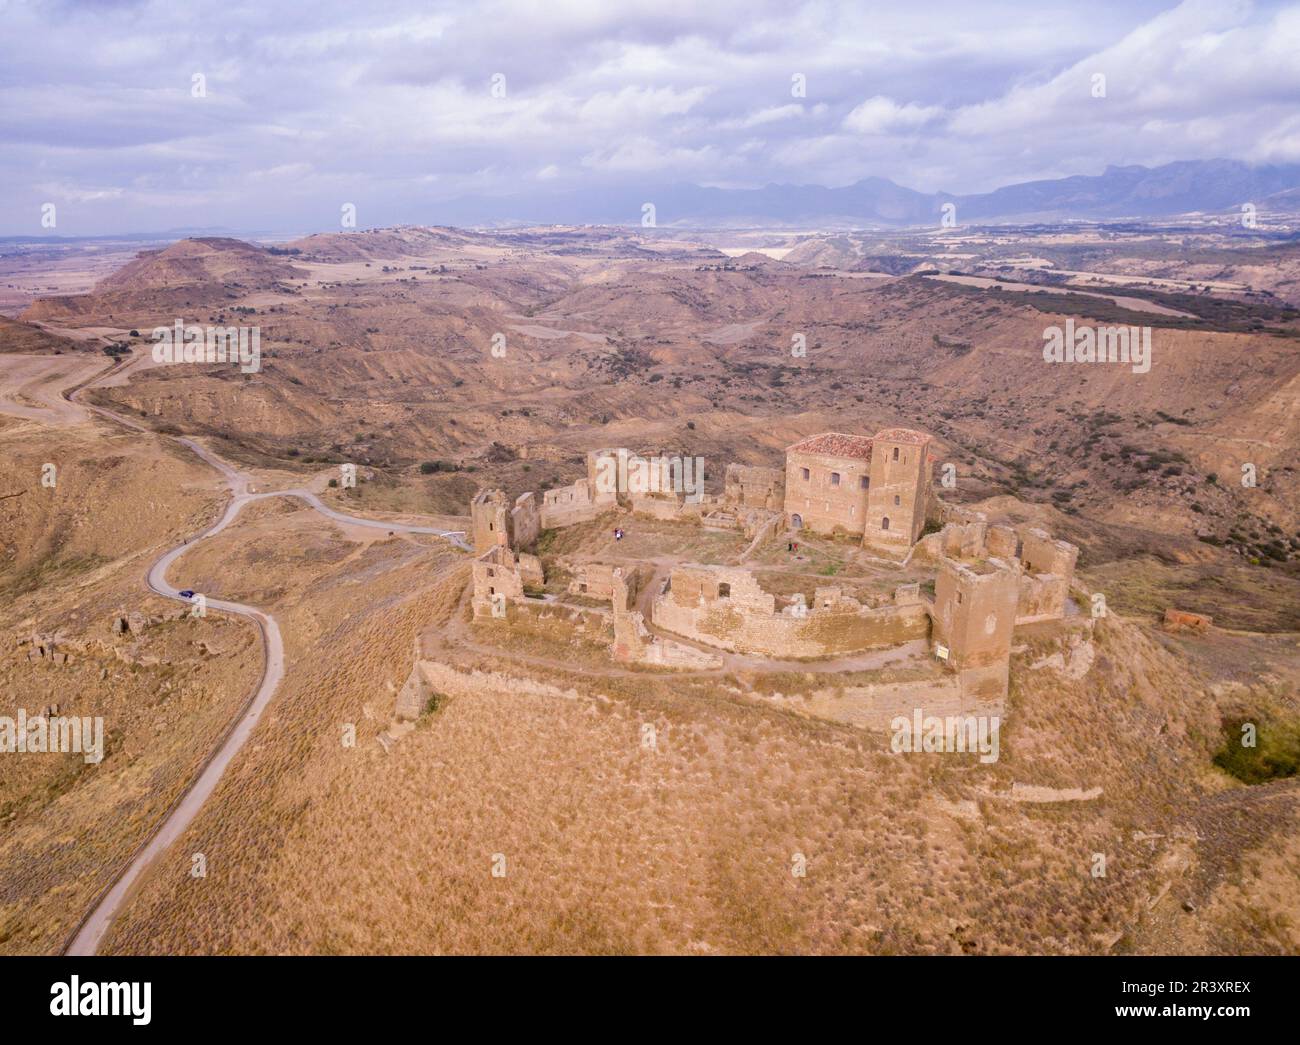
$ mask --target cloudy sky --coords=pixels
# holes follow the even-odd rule
[[[80,235],[195,227],[296,232],[338,228],[341,203],[356,203],[359,226],[439,222],[439,202],[464,196],[544,193],[685,181],[742,188],[777,182],[839,186],[875,174],[923,191],[979,192],[1015,181],[1101,171],[1108,165],[1224,157],[1256,162],[1300,162],[1300,3],[1143,0],[928,0],[924,3],[800,2],[793,0],[438,2],[315,0],[310,3],[97,0],[85,3],[0,1],[0,235]],[[56,229],[40,227],[45,203],[56,204]],[[1095,97],[1096,75],[1105,76],[1105,97]]]

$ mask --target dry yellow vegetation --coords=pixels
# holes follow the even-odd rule
[[[372,594],[394,593],[396,603],[370,613],[358,608],[345,632],[322,630],[317,663],[287,688],[276,715],[184,841],[161,864],[108,943],[112,951],[186,953],[1072,953],[1140,949],[1148,937],[1149,903],[1170,882],[1173,896],[1193,879],[1167,855],[1184,850],[1199,802],[1228,786],[1209,767],[1218,721],[1213,698],[1139,628],[1117,620],[1099,627],[1093,671],[1076,680],[1036,664],[1052,645],[1021,651],[1000,763],[987,767],[960,756],[889,754],[888,737],[780,711],[728,678],[584,677],[558,668],[507,666],[451,644],[430,679],[443,700],[388,752],[374,740],[392,703],[383,690],[411,662],[410,642],[423,625],[454,632],[464,580],[461,570],[439,577],[404,565],[372,581]],[[1094,801],[1033,803],[1013,799],[1013,786],[1065,790],[1103,787]],[[189,879],[189,851],[209,853],[209,878]],[[360,721],[358,747],[340,744],[341,725]],[[1106,878],[1091,875],[1095,853],[1107,855]],[[1287,815],[1268,830],[1293,830],[1294,794]],[[798,853],[807,859],[806,877],[791,874]],[[655,730],[655,751],[644,747],[646,725]]]
[[[824,718],[835,687],[924,680],[933,663],[825,676],[810,670],[669,672],[610,664],[604,622],[561,607],[516,626],[468,620],[468,557],[440,540],[330,523],[295,500],[254,501],[220,536],[197,543],[173,565],[174,582],[273,612],[284,634],[287,674],[259,726],[179,842],[151,867],[104,942],[117,953],[1080,953],[1158,950],[1296,952],[1297,782],[1244,787],[1212,766],[1225,709],[1268,705],[1296,716],[1295,570],[1294,357],[1287,340],[1248,333],[1162,329],[1152,381],[1050,368],[1025,381],[1051,314],[910,279],[854,280],[766,263],[750,271],[701,271],[689,243],[648,256],[626,235],[584,230],[580,253],[521,241],[502,262],[496,236],[399,229],[380,237],[312,237],[292,263],[231,241],[197,241],[139,259],[86,298],[43,301],[30,315],[149,328],[192,300],[194,322],[257,322],[266,362],[256,379],[221,366],[143,367],[88,395],[168,432],[207,436],[219,455],[253,469],[256,491],[307,485],[343,511],[412,513],[462,529],[465,498],[481,484],[539,492],[582,475],[584,452],[608,444],[704,455],[713,488],[726,461],[774,464],[783,447],[812,432],[923,424],[960,475],[954,500],[1006,509],[1082,546],[1081,575],[1112,596],[1112,610],[1149,617],[1169,598],[1199,597],[1265,635],[1169,636],[1113,616],[1081,647],[1049,632],[1018,632],[1000,759],[889,753],[888,736]],[[207,755],[261,672],[257,633],[236,619],[179,617],[142,587],[148,562],[217,516],[225,495],[216,475],[173,441],[96,422],[60,429],[0,418],[0,694],[4,708],[48,705],[108,720],[109,757],[90,768],[57,756],[0,762],[0,951],[53,951]],[[734,561],[750,543],[738,534],[633,517],[614,543],[613,517],[543,536],[543,558]],[[805,538],[800,573],[780,541],[755,548],[751,563],[780,592],[838,582],[882,590],[925,571],[883,571],[848,543]],[[436,706],[394,744],[388,738],[394,698],[420,649],[436,686]],[[31,633],[59,632],[74,654],[67,665],[29,659]],[[818,317],[807,360],[785,355],[791,315]],[[109,620],[132,609],[161,618],[140,634],[111,638]],[[1246,439],[1261,473],[1257,489],[1230,484]],[[323,486],[341,461],[357,462],[363,479],[354,491]],[[45,336],[0,324],[0,342],[41,349]],[[509,359],[485,353],[489,336],[509,329]],[[56,491],[38,485],[45,462],[59,466]],[[1248,564],[1268,547],[1285,558]],[[189,874],[201,851],[208,877]]]
[[[148,835],[203,761],[261,673],[261,647],[253,627],[226,617],[192,618],[174,604],[148,594],[142,582],[146,565],[186,524],[195,528],[216,508],[209,478],[196,463],[106,426],[55,429],[0,420],[0,488],[20,493],[0,502],[0,526],[5,546],[0,581],[0,716],[57,707],[60,715],[103,717],[106,751],[102,762],[88,765],[79,754],[32,753],[0,756],[0,953],[46,953],[60,949],[81,916]],[[133,613],[153,621],[139,632],[114,635],[112,620]],[[53,636],[53,650],[67,661],[32,656],[32,635]],[[39,486],[41,464],[49,459],[60,463],[53,490]]]

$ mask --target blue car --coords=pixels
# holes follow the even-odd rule
[[[178,593],[180,597],[188,599],[193,598],[195,594],[194,590],[185,589],[187,590],[182,590]]]

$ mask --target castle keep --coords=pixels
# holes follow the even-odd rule
[[[931,497],[930,478],[929,435],[908,429],[890,427],[869,438],[830,432],[803,440],[786,449],[784,510],[788,526],[797,530],[805,527],[817,533],[861,535],[863,547],[891,555],[905,555],[922,534]]]

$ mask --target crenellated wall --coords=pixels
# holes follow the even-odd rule
[[[1006,525],[989,525],[984,514],[963,509],[944,512],[950,520],[939,533],[928,536],[922,542],[921,553],[938,561],[948,558],[967,563],[997,559],[1015,568],[1019,591],[1016,624],[1024,624],[1064,618],[1078,554],[1077,546],[1054,538],[1040,528],[1025,527],[1020,530]]]

